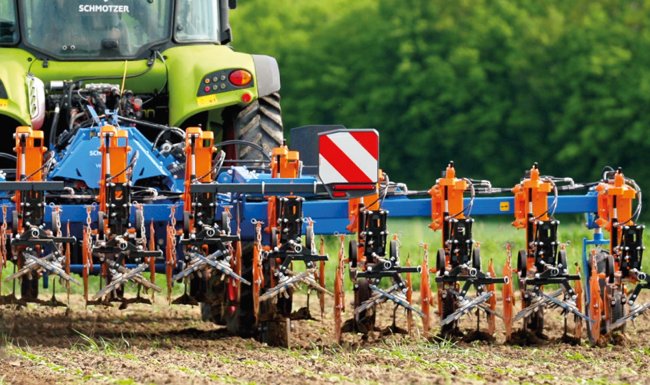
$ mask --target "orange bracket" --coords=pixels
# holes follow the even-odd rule
[[[107,192],[109,177],[111,183],[120,184],[125,184],[128,180],[128,176],[126,170],[128,166],[128,154],[130,150],[128,143],[128,132],[125,130],[119,130],[109,124],[101,128],[100,133],[100,141],[101,139],[100,150],[102,158],[99,197],[100,211],[107,212]]]
[[[43,154],[48,150],[43,145],[44,131],[34,130],[27,126],[20,126],[16,128],[14,150],[17,156],[16,167],[16,180],[19,181],[27,180],[32,181],[43,181],[42,169],[43,161]],[[22,230],[22,218],[21,191],[16,191],[13,199],[15,204],[19,219],[17,227],[20,233]]]
[[[431,216],[432,221],[429,226],[434,232],[443,228],[446,215],[453,215],[460,220],[465,218],[463,211],[464,207],[463,196],[468,187],[468,183],[463,179],[456,178],[454,163],[450,161],[445,173],[445,177],[438,179],[437,183],[428,191],[431,198],[431,205],[432,209]]]
[[[540,179],[540,173],[536,164],[530,169],[530,177],[525,179],[511,190],[515,195],[514,199],[515,207],[514,206],[515,221],[512,223],[516,228],[523,229],[527,228],[528,218],[528,214],[532,214],[536,218],[540,220],[545,221],[549,219],[548,214],[548,195],[552,190],[552,183]]]
[[[633,216],[633,200],[636,198],[637,192],[634,188],[625,183],[625,177],[620,169],[615,173],[613,182],[602,182],[597,185],[596,190],[598,193],[598,217],[595,222],[599,226],[605,229],[611,233],[614,229],[615,223],[625,223],[630,226],[634,225]],[[622,228],[617,228],[618,233],[616,239],[621,239],[622,233]],[[617,245],[612,242],[610,246],[613,255],[613,250]]]
[[[186,128],[185,148],[186,164],[185,171],[183,201],[185,212],[192,212],[191,185],[195,179],[202,183],[209,183],[213,181],[211,169],[212,169],[212,158],[216,149],[214,146],[214,133],[211,131],[204,131],[199,127],[190,127]],[[190,221],[189,228],[194,228],[193,218],[190,215]]]

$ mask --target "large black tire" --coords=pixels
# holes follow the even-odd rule
[[[280,94],[276,92],[270,95],[262,97],[252,102],[236,114],[234,121],[234,133],[235,139],[251,142],[261,146],[267,154],[271,152],[273,148],[280,146],[283,142],[283,125],[281,115]],[[252,147],[243,145],[239,146],[238,159],[247,160],[251,160],[262,159],[262,155]]]

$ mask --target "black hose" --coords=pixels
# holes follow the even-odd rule
[[[180,128],[168,126],[160,124],[129,118],[122,116],[117,115],[118,121],[122,121],[139,125],[160,130],[178,129],[178,130],[182,131]]]
[[[3,152],[0,152],[0,158],[1,158],[9,160],[16,162],[17,161],[17,157],[15,155]]]
[[[60,107],[58,103],[57,103],[54,110],[54,115],[50,130],[49,139],[49,144],[50,148],[54,148],[55,145],[57,129],[59,120],[60,112]]]

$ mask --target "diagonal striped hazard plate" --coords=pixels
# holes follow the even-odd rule
[[[348,197],[352,195],[357,196],[366,194],[375,190],[378,179],[379,136],[377,131],[373,129],[352,129],[326,132],[319,135],[319,177],[323,183],[335,191],[347,191],[347,194],[334,194],[335,197]],[[349,191],[358,191],[351,195]]]

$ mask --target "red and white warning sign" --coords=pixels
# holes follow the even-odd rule
[[[378,180],[379,135],[375,129],[352,129],[350,130],[339,130],[322,133],[319,137],[319,176],[323,184],[330,186],[334,185],[334,190],[373,190]]]

